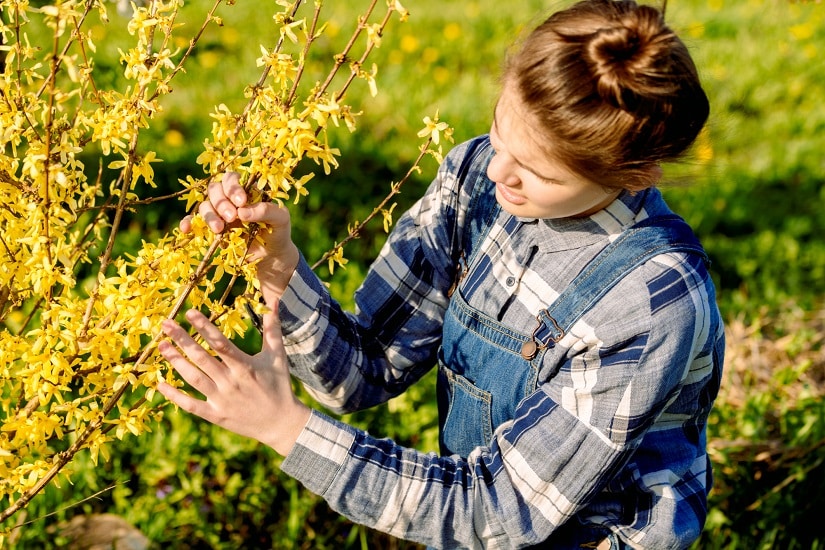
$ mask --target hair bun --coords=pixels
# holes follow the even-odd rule
[[[662,47],[674,35],[665,25],[660,13],[651,7],[641,6],[636,9],[626,13],[613,26],[601,28],[591,36],[585,48],[596,79],[598,92],[603,99],[618,108],[632,112],[640,96],[644,96],[652,79],[656,79],[656,68],[662,53]]]
[[[540,138],[550,143],[551,156],[573,172],[611,188],[637,190],[649,186],[652,169],[660,162],[678,160],[694,141],[709,115],[709,103],[687,47],[667,25],[658,9],[640,5],[634,0],[580,0],[567,9],[556,12],[531,32],[515,55],[508,59],[505,74],[506,93],[517,93],[531,123],[539,128]]]

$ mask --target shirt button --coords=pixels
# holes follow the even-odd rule
[[[509,287],[515,286],[516,280],[514,277],[510,276],[506,278],[505,284]]]

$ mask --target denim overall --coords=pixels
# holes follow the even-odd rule
[[[554,346],[583,314],[587,311],[625,275],[650,257],[669,251],[686,251],[707,257],[688,225],[677,216],[662,216],[648,219],[627,229],[588,264],[551,306],[537,313],[535,326],[514,328],[502,325],[490,316],[469,306],[462,296],[460,281],[454,289],[443,325],[443,340],[438,356],[438,381],[437,385],[441,455],[456,454],[466,458],[475,447],[489,445],[496,427],[513,418],[519,402],[537,389],[539,370],[546,351]],[[468,210],[463,249],[467,262],[458,269],[470,275],[480,254],[478,248],[501,210],[495,198],[495,187],[486,177],[486,169],[481,169]],[[568,531],[562,543],[555,534],[552,538],[554,547],[579,547],[578,541],[611,539],[611,548],[623,548],[617,538],[605,530],[591,530],[582,526],[567,525],[559,531]],[[486,167],[494,153],[487,142],[477,142],[464,160],[465,166],[477,161]],[[459,168],[458,178],[466,178],[468,166]],[[555,365],[552,372],[556,372],[561,365]]]

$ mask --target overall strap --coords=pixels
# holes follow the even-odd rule
[[[492,147],[487,136],[480,136],[471,141],[456,176],[463,187],[471,184],[472,190],[470,200],[463,224],[463,237],[459,246],[453,246],[453,250],[460,254],[460,260],[466,268],[471,262],[479,244],[490,229],[501,208],[495,197],[495,187],[486,176],[486,169],[495,152]],[[456,224],[454,234],[454,244],[457,238],[458,225]],[[475,181],[467,180],[470,173],[475,177]],[[454,260],[459,261],[457,256]]]
[[[565,335],[577,321],[627,274],[650,258],[663,253],[682,252],[699,255],[708,265],[710,260],[688,224],[677,215],[663,215],[646,219],[627,229],[591,261],[553,303],[549,308],[541,311],[538,318],[550,333],[541,339],[545,345],[551,346]]]

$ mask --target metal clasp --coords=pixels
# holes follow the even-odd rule
[[[536,315],[537,325],[532,334],[529,340],[525,341],[522,345],[520,354],[526,361],[531,361],[537,356],[538,352],[554,345],[564,337],[565,333],[554,318],[550,315],[547,309],[543,309]],[[539,341],[537,337],[538,332],[545,323],[541,313],[553,324],[557,336],[551,335],[546,342]]]

